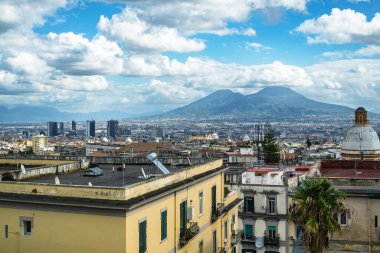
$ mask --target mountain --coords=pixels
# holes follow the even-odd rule
[[[87,119],[104,120],[128,118],[135,116],[118,111],[113,111],[109,110],[92,113],[74,113],[62,112],[52,107],[42,106],[20,106],[12,108],[7,108],[0,105],[0,123],[31,123],[40,122],[55,121],[59,121],[63,122],[73,120],[89,120]]]
[[[274,119],[272,118],[281,119],[295,117],[305,117],[347,115],[352,115],[354,110],[351,108],[343,106],[318,102],[307,98],[289,88],[278,86],[273,87],[267,87],[256,93],[248,95],[243,95],[239,93],[235,93],[229,90],[219,90],[201,99],[190,104],[165,113],[162,117],[192,117],[215,116],[224,116],[247,117]]]

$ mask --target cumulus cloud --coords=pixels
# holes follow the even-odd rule
[[[141,11],[127,8],[125,8],[122,13],[113,15],[111,20],[104,16],[101,16],[97,27],[100,33],[119,42],[123,42],[125,48],[135,51],[159,51],[157,52],[168,51],[183,52],[200,51],[204,49],[205,45],[202,41],[195,39],[189,39],[181,35],[177,29],[168,27],[150,24],[139,18],[138,14],[141,14]]]
[[[176,28],[188,34],[205,33],[209,33],[221,35],[235,34],[237,29],[231,29],[227,23],[240,23],[247,20],[252,12],[255,11],[275,7],[298,11],[305,11],[307,0],[221,0],[181,0],[161,1],[149,0],[147,1],[131,1],[130,5],[136,8],[143,10],[141,14],[142,19],[152,24],[158,24],[163,26]]]
[[[0,6],[0,33],[2,33],[12,29],[29,29],[36,25],[42,25],[45,21],[45,17],[53,15],[58,8],[63,8],[73,3],[72,1],[60,0],[43,0],[39,1],[17,0],[2,0]],[[24,20],[27,16],[27,21]]]
[[[81,35],[70,32],[61,34],[49,33],[47,36],[48,43],[52,45],[50,49],[45,51],[46,59],[56,68],[68,74],[79,75],[104,74],[117,74],[122,72],[123,66],[123,52],[117,43],[109,41],[103,36],[95,36],[91,41]]]
[[[333,8],[330,15],[325,14],[315,19],[306,20],[294,30],[309,36],[307,38],[308,43],[344,44],[345,43],[356,43],[373,44],[380,45],[380,13],[376,13],[370,21],[367,21],[367,17],[363,14],[350,9],[341,10],[337,8]]]

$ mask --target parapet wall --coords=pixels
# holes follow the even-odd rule
[[[167,175],[124,187],[112,187],[80,186],[66,185],[42,184],[23,182],[0,182],[0,192],[27,194],[34,194],[54,196],[98,199],[121,200],[127,200],[139,196],[166,186],[194,176],[223,166],[223,161],[220,159],[186,169]]]

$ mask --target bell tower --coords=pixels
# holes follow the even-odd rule
[[[362,107],[360,107],[356,109],[355,114],[355,126],[359,127],[362,126],[367,126],[367,111]]]

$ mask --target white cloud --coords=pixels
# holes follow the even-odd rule
[[[101,16],[97,27],[101,34],[103,34],[108,38],[110,38],[119,42],[123,42],[125,48],[135,51],[157,51],[159,52],[166,51],[185,52],[200,51],[204,49],[205,45],[202,41],[195,39],[189,39],[181,35],[177,29],[168,27],[150,24],[139,18],[141,11],[127,8],[122,11],[122,13],[113,15],[111,20],[104,16]]]
[[[44,52],[47,60],[56,68],[68,74],[80,75],[103,74],[117,74],[122,72],[123,66],[123,53],[117,43],[109,41],[103,36],[95,36],[91,41],[81,35],[75,34],[70,32],[61,34],[49,33],[47,36],[47,42],[52,46]]]
[[[2,0],[0,6],[0,33],[13,29],[29,29],[36,25],[40,25],[44,24],[46,16],[52,16],[58,8],[63,8],[73,3],[71,1],[61,0],[41,0],[37,1],[21,0]]]
[[[308,43],[319,43],[336,44],[353,43],[376,44],[380,44],[380,13],[376,13],[370,21],[367,21],[367,17],[363,14],[350,9],[346,9],[342,10],[335,8],[332,10],[330,15],[325,14],[316,19],[311,19],[305,21],[295,29],[295,31],[308,35],[307,39]]]
[[[253,42],[246,42],[246,48],[251,49],[253,49],[257,52],[259,52],[263,50],[270,50],[273,48],[265,46],[259,43]]]
[[[248,20],[252,12],[259,10],[271,8],[283,8],[287,10],[305,11],[307,0],[200,0],[181,0],[161,1],[149,0],[147,1],[130,1],[130,5],[134,7],[142,10],[141,14],[141,18],[151,24],[155,24],[175,28],[188,34],[209,33],[220,35],[225,35],[237,33],[236,29],[231,29],[227,23],[240,23]],[[252,34],[247,35],[252,37]]]

